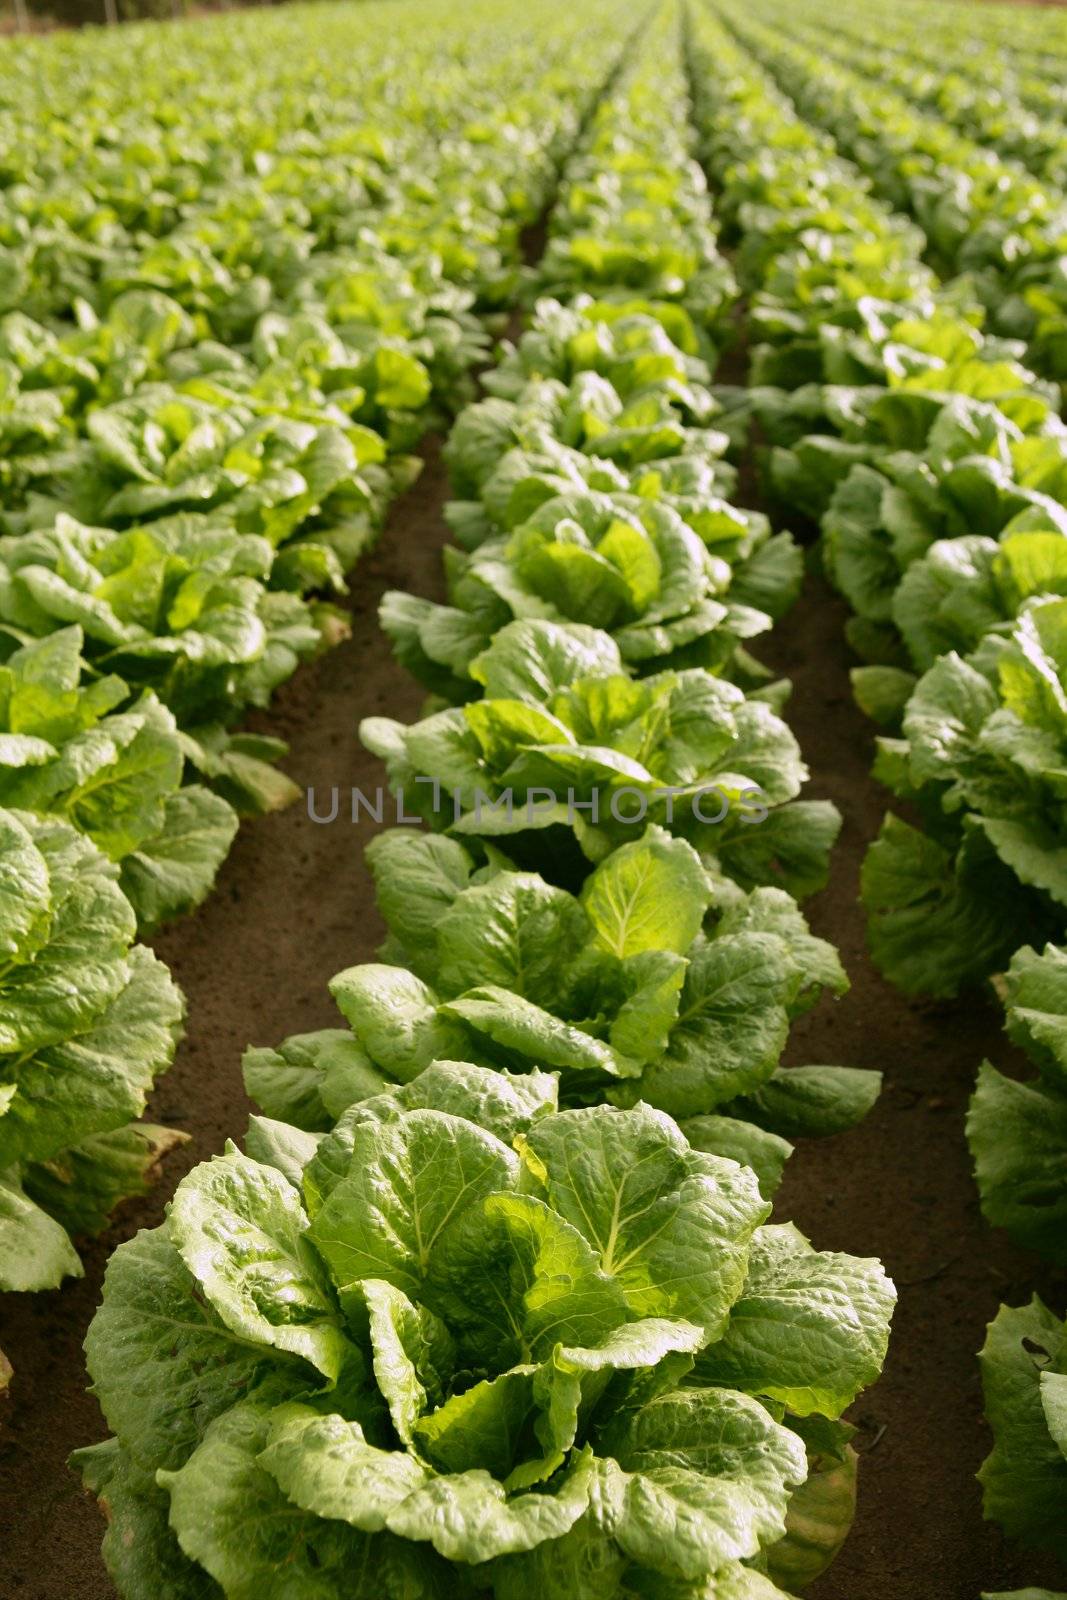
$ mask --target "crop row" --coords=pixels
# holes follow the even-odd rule
[[[957,73],[966,81],[976,81],[985,74],[991,91],[998,94],[1002,86],[1010,94],[1038,84],[1056,89],[1067,53],[1067,33],[1057,12],[985,8],[976,13],[958,0],[949,0],[935,12],[924,9],[916,0],[905,0],[898,14],[913,24],[921,15],[924,23],[922,31],[901,31],[898,35],[899,52],[917,61],[930,59],[933,43],[955,43],[952,60],[943,62],[946,78]],[[869,24],[869,37],[881,36],[886,14],[873,4],[865,14]],[[842,13],[843,29],[859,33],[858,16]]]
[[[906,992],[945,995],[1000,972],[1009,1036],[1028,1053],[1035,1076],[1018,1082],[983,1064],[967,1126],[984,1212],[1022,1244],[1063,1262],[1067,1195],[1067,952],[1057,944],[1030,949],[1028,938],[1064,938],[1062,781],[1067,685],[1064,621],[1067,567],[1067,442],[1056,389],[1025,366],[1026,346],[984,331],[981,276],[939,280],[927,263],[927,240],[911,216],[936,229],[945,212],[927,205],[925,126],[895,114],[893,101],[780,33],[778,7],[762,3],[755,13],[694,14],[690,45],[706,159],[722,191],[721,214],[730,220],[757,345],[746,403],[765,430],[764,480],[770,491],[819,520],[825,568],[854,608],[849,638],[867,664],[853,673],[858,703],[885,728],[874,769],[920,826],[890,814],[864,865],[863,883],[873,957]],[[1027,1544],[1063,1552],[1067,1330],[1037,1299],[1028,1308],[1000,1310],[981,1355],[987,1408],[996,1443],[982,1470],[986,1513]],[[961,181],[960,236],[971,253],[983,235],[980,192]],[[965,264],[942,243],[933,254],[944,266]],[[798,112],[842,136],[841,150]],[[1021,239],[1020,218],[1005,209],[1005,219]],[[953,161],[954,135],[939,158]],[[880,196],[908,205],[907,217]]]
[[[381,960],[341,971],[329,986],[346,1025],[247,1052],[246,1086],[261,1108],[245,1140],[181,1181],[164,1224],[116,1251],[86,1347],[93,1384],[114,1437],[76,1460],[111,1515],[104,1556],[123,1596],[280,1593],[314,1596],[681,1597],[769,1600],[818,1575],[848,1531],[856,1468],[842,1411],[880,1369],[894,1293],[878,1263],[815,1250],[794,1227],[766,1222],[791,1137],[846,1129],[870,1107],[878,1076],[840,1067],[780,1068],[791,1019],[846,981],[833,948],[811,935],[795,897],[822,883],[837,816],[795,799],[806,772],[779,710],[785,695],[747,649],[795,595],[801,567],[791,540],[731,503],[730,432],[710,388],[710,368],[734,299],[687,120],[664,128],[662,104],[689,105],[676,6],[648,21],[562,174],[530,323],[452,430],[448,605],[395,592],[382,607],[398,659],[432,691],[427,715],[411,726],[374,717],[361,730],[426,828],[387,830],[367,850],[388,935]]]
[[[968,286],[984,307],[992,333],[1025,340],[1030,357],[1039,370],[1056,379],[1064,377],[1064,285],[1061,243],[1067,223],[1067,198],[1057,186],[1039,181],[1022,167],[958,132],[939,116],[927,114],[899,93],[754,18],[735,21],[740,40],[752,46],[805,116],[828,130],[839,146],[871,178],[875,191],[891,205],[913,214],[924,231],[928,257],[939,272],[968,274]]]
[[[566,22],[545,11],[517,30],[501,56],[491,26],[462,47],[433,8],[411,7],[399,36],[390,8],[364,7],[358,23],[330,18],[319,51],[279,75],[276,58],[294,21],[235,25],[252,59],[238,82],[228,78],[215,41],[204,91],[183,106],[177,90],[198,54],[169,56],[159,34],[143,32],[105,91],[96,76],[118,49],[106,39],[71,61],[68,49],[26,51],[23,74],[6,91],[9,172],[0,199],[11,298],[25,306],[0,318],[2,541],[0,545],[0,769],[3,965],[0,971],[0,1289],[41,1290],[82,1269],[72,1240],[99,1231],[119,1198],[145,1190],[175,1132],[136,1121],[179,1038],[184,1004],[165,967],[134,939],[204,899],[235,836],[239,813],[277,808],[299,791],[272,766],[284,745],[234,728],[247,707],[263,706],[298,664],[347,634],[347,619],[332,601],[395,494],[419,469],[410,452],[429,424],[458,405],[487,343],[480,317],[519,281],[519,229],[537,216],[612,60],[595,5]],[[435,64],[421,108],[388,92],[394,67],[410,46]],[[42,122],[31,95],[45,87],[72,121]],[[130,88],[139,75],[162,90],[151,106]],[[377,30],[377,54],[341,48]],[[250,110],[249,86],[258,76],[270,92]]]
[[[954,28],[936,16],[924,29],[922,39],[904,42],[888,18],[868,13],[838,21],[831,38],[814,10],[797,17],[790,30],[791,36],[882,83],[929,114],[942,118],[972,141],[999,157],[1019,163],[1048,185],[1062,189],[1067,172],[1067,137],[1061,124],[1066,97],[1062,82],[1028,70],[1001,48],[988,49],[949,73],[944,70],[945,55]]]

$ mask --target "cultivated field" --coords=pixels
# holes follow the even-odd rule
[[[0,42],[0,1596],[38,1600],[1067,1600],[1067,23],[1052,7],[797,0],[333,2]]]

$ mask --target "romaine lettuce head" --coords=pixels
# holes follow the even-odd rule
[[[740,1137],[773,1188],[789,1149],[779,1137],[836,1132],[862,1118],[877,1095],[878,1075],[840,1067],[778,1068],[792,1019],[825,992],[840,994],[848,984],[832,946],[812,936],[795,902],[782,890],[712,886],[689,845],[655,830],[614,852],[588,878],[580,898],[514,866],[494,848],[485,865],[457,841],[398,828],[380,835],[367,851],[389,937],[379,962],[338,973],[330,989],[350,1028],[295,1037],[276,1050],[254,1048],[245,1057],[248,1093],[270,1117],[327,1132],[346,1109],[401,1082],[411,1088],[435,1058],[472,1060],[510,1075],[557,1071],[563,1104],[578,1105],[608,1095],[624,1104],[646,1101],[681,1117],[702,1118],[701,1147],[733,1153]]]
[[[1053,936],[1067,898],[1064,846],[1067,742],[1067,599],[1045,593],[1024,601],[1009,628],[988,632],[967,660],[952,652],[939,658],[918,682],[903,712],[904,741],[884,743],[880,767],[898,793],[918,804],[928,829],[926,836],[892,816],[866,857],[862,895],[870,913],[870,938],[875,959],[890,978],[912,992],[948,994],[995,971],[1026,938]],[[921,921],[925,929],[922,941],[913,937]],[[1012,569],[1006,562],[994,570],[1007,575]]]
[[[706,425],[718,416],[720,405],[708,389],[705,365],[674,345],[659,317],[673,323],[664,305],[647,312],[581,297],[572,310],[547,300],[538,303],[533,326],[487,382],[493,397],[464,409],[453,428],[446,451],[458,499],[445,513],[458,540],[468,551],[525,524],[550,499],[591,490],[655,501],[678,513],[716,555],[744,566],[737,599],[778,616],[796,596],[800,578],[799,555],[788,535],[780,535],[756,564],[752,561],[771,534],[766,517],[728,503],[736,472],[720,459],[731,441],[728,433]]]
[[[536,302],[530,326],[485,380],[492,394],[515,398],[530,380],[550,377],[568,385],[579,373],[592,372],[606,378],[623,398],[666,378],[687,389],[709,383],[708,365],[698,356],[698,338],[685,306],[634,300],[627,304],[579,294],[563,302],[545,296]],[[706,420],[705,406],[713,402],[699,399],[700,416],[694,414],[693,420]]]
[[[122,884],[145,933],[167,918],[189,910],[205,898],[237,832],[237,814],[225,799],[196,784],[183,785],[187,751],[172,715],[150,692],[133,699],[127,685],[117,675],[93,676],[82,657],[83,631],[72,625],[17,649],[0,669],[0,798],[4,805],[62,817],[122,867]]]
[[[0,812],[0,899],[3,929],[0,980],[0,1285],[9,1290],[55,1288],[64,1276],[82,1274],[72,1240],[99,1231],[122,1196],[145,1191],[161,1155],[182,1136],[132,1120],[142,1115],[155,1078],[170,1066],[183,1017],[183,1001],[165,966],[135,940],[135,913],[119,884],[119,869],[84,836],[59,817],[9,810]]]
[[[804,895],[825,878],[825,854],[836,830],[820,826],[818,808],[802,807],[794,830],[789,813],[807,772],[790,729],[770,706],[701,668],[670,670],[634,680],[622,671],[609,634],[542,621],[509,623],[468,666],[487,687],[483,699],[436,713],[409,727],[385,718],[364,719],[360,730],[363,741],[386,761],[391,785],[435,829],[466,838],[493,839],[526,864],[558,878],[570,860],[602,861],[610,849],[634,839],[649,822],[690,841],[699,852],[746,883],[773,883]],[[785,841],[792,831],[807,841],[807,871]]]
[[[993,1225],[1005,1227],[1019,1243],[1061,1262],[1067,1260],[1067,951],[1050,944],[1041,953],[1028,947],[1017,951],[999,987],[1006,1011],[1006,1029],[1010,1038],[1026,1051],[1037,1070],[1037,1078],[1022,1080],[1000,1073],[988,1060],[982,1064],[967,1118],[967,1133],[985,1216]]]
[[[264,705],[271,692],[328,638],[332,617],[320,617],[297,594],[269,589],[279,576],[276,561],[265,539],[239,532],[209,514],[177,514],[125,532],[87,526],[61,512],[52,527],[5,540],[0,562],[0,621],[6,634],[21,642],[49,635],[68,624],[82,629],[84,656],[100,671],[119,674],[130,687],[152,688],[182,723],[228,721],[246,704]]]
[[[573,1597],[576,1572],[596,1573],[597,1595],[628,1597],[654,1587],[756,1597],[780,1593],[747,1563],[769,1561],[786,1532],[791,1496],[807,1477],[809,1424],[791,1426],[785,1408],[832,1417],[878,1367],[893,1295],[877,1264],[819,1255],[790,1230],[761,1229],[768,1208],[750,1169],[693,1149],[671,1119],[646,1107],[555,1110],[551,1078],[525,1087],[470,1064],[441,1062],[424,1072],[417,1097],[400,1090],[369,1103],[342,1140],[327,1136],[304,1174],[304,1195],[278,1168],[228,1149],[180,1183],[164,1226],[119,1247],[86,1345],[94,1387],[116,1439],[77,1455],[87,1483],[119,1510],[121,1535],[104,1546],[121,1593],[144,1594],[132,1571],[156,1570],[180,1594],[199,1582],[242,1597],[285,1574],[313,1595],[519,1596],[535,1585],[548,1596]],[[777,1385],[766,1339],[792,1353]],[[734,1324],[731,1311],[748,1293],[752,1305]]]
[[[1052,1551],[1061,1557],[1067,1555],[1065,1534],[1067,1503],[1067,1336],[1063,1322],[1036,1295],[1026,1307],[1002,1306],[989,1326],[980,1357],[986,1416],[994,1434],[994,1445],[979,1471],[985,1517],[1000,1524],[1010,1537],[1030,1547]]]
[[[767,602],[780,611],[792,592],[796,575],[790,545],[766,543],[772,555],[741,568],[737,599],[731,594],[732,568],[664,499],[589,490],[548,498],[508,536],[485,537],[469,555],[453,550],[447,558],[450,604],[444,608],[403,596],[385,596],[381,624],[394,640],[398,658],[429,687],[455,701],[471,697],[470,662],[512,619],[540,619],[595,627],[611,633],[627,665],[641,674],[690,665],[729,674],[742,642],[768,629],[772,618],[751,601]]]

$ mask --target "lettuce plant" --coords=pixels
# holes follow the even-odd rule
[[[712,551],[735,567],[734,592],[778,618],[794,598],[799,581],[798,555],[788,534],[772,535],[765,515],[729,503],[737,472],[722,456],[734,442],[731,418],[712,393],[708,365],[696,354],[701,344],[687,308],[637,299],[620,303],[580,295],[567,305],[538,300],[530,327],[485,382],[491,397],[466,408],[455,422],[445,451],[458,499],[445,510],[458,541],[468,550],[494,534],[513,530],[546,499],[586,487],[660,501],[677,511]]]
[[[1036,1295],[1027,1307],[1002,1307],[990,1325],[980,1358],[986,1415],[994,1434],[994,1444],[980,1471],[985,1517],[998,1522],[1009,1536],[1032,1548],[1052,1551],[1061,1557],[1067,1556],[1064,1533],[1067,1504],[1067,1336],[1062,1318],[1054,1315]]]
[[[827,803],[795,801],[807,773],[792,733],[769,705],[699,667],[683,668],[634,680],[627,675],[617,642],[604,631],[537,621],[506,624],[468,665],[471,678],[485,687],[483,698],[434,714],[409,727],[382,717],[365,719],[359,731],[364,744],[385,760],[392,786],[431,826],[464,837],[486,837],[552,877],[585,869],[634,835],[646,819],[690,841],[711,868],[749,886],[768,882],[802,896],[824,883],[827,860],[840,820]]]
[[[861,1119],[878,1093],[879,1074],[840,1067],[780,1068],[791,1018],[848,985],[833,948],[812,935],[794,902],[780,890],[730,891],[715,896],[691,846],[654,828],[614,852],[589,876],[578,898],[530,873],[515,871],[496,851],[485,868],[457,841],[396,828],[374,840],[367,851],[389,937],[379,962],[350,968],[334,977],[330,990],[350,1029],[297,1036],[277,1050],[250,1050],[244,1063],[247,1092],[271,1116],[313,1131],[327,1131],[364,1095],[416,1077],[433,1059],[462,1059],[520,1074],[547,1066],[559,1073],[560,1099],[567,1106],[608,1098],[626,1106],[642,1100],[682,1119],[691,1140],[731,1155],[739,1151],[773,1189],[794,1136],[835,1132]]]
[[[1017,1242],[1061,1262],[1067,1260],[1067,953],[1051,944],[1041,953],[1026,947],[1016,952],[1001,985],[1008,1036],[1025,1051],[1037,1069],[1037,1077],[1021,1081],[1002,1074],[987,1061],[982,1064],[967,1117],[967,1132],[985,1217],[994,1225],[1005,1227]]]
[[[978,647],[986,633],[1006,634],[1025,602],[1036,596],[1059,594],[1067,590],[1067,523],[1042,528],[1034,525],[1042,513],[1027,511],[1012,519],[996,539],[974,535],[940,541],[904,575],[894,598],[893,615],[913,664],[920,673],[953,650],[964,656]]]
[[[1039,596],[1024,603],[1009,632],[988,634],[968,660],[949,652],[920,679],[905,708],[903,741],[883,741],[878,772],[898,793],[923,807],[930,837],[890,817],[864,864],[863,893],[871,918],[871,946],[876,960],[892,979],[911,991],[945,994],[994,970],[1028,936],[1053,935],[1067,898],[1061,863],[1059,772],[1067,709],[1063,686],[1065,601],[1057,596]],[[913,939],[920,923],[924,931],[921,947]]]
[[[0,628],[14,639],[43,638],[71,622],[82,628],[86,658],[98,671],[118,673],[131,687],[152,689],[184,725],[232,720],[235,708],[265,704],[273,690],[338,629],[332,615],[317,613],[295,594],[267,590],[276,564],[266,540],[237,532],[209,517],[179,515],[123,532],[86,526],[62,513],[51,528],[5,540],[0,555]]]
[[[183,784],[187,754],[172,714],[149,692],[135,698],[117,675],[89,679],[81,653],[83,638],[80,628],[69,626],[16,650],[0,669],[0,791],[2,805],[58,816],[69,822],[121,868],[121,882],[143,932],[197,905],[207,894],[236,834],[238,818],[231,804],[199,784]]]
[[[894,621],[901,604],[896,595],[912,566],[939,539],[964,535],[998,537],[1018,530],[1067,529],[1062,502],[1049,492],[1052,460],[1067,468],[1067,454],[1062,437],[1023,433],[998,404],[955,393],[939,397],[942,405],[919,450],[860,447],[870,462],[854,465],[832,491],[822,520],[829,573],[860,617],[883,624]],[[883,403],[883,416],[891,398],[899,405],[903,395],[897,389]],[[973,363],[982,376],[994,373],[994,366]]]
[[[721,459],[731,440],[719,426],[720,410],[710,391],[708,370],[703,362],[675,344],[653,309],[640,302],[621,307],[584,296],[567,308],[552,300],[538,301],[531,326],[487,382],[490,396],[464,409],[454,425],[445,451],[455,489],[466,497],[448,508],[448,519],[467,547],[492,528],[509,530],[542,500],[579,484],[660,498],[696,472],[721,494],[733,486],[735,471]],[[714,533],[714,505],[703,506],[694,499],[692,511],[705,538]],[[671,331],[688,345],[686,312],[682,326]],[[752,527],[765,526],[756,513],[747,513]]]
[[[0,893],[3,905],[3,962],[0,971],[0,1287],[19,1291],[56,1287],[64,1277],[82,1273],[72,1240],[101,1230],[119,1199],[146,1189],[160,1155],[184,1136],[138,1121],[155,1078],[170,1066],[183,1016],[183,1001],[166,968],[148,949],[134,943],[135,913],[119,885],[119,870],[95,845],[61,818],[5,809],[0,814]]]
[[[555,1110],[555,1079],[542,1073],[515,1079],[456,1061],[434,1064],[409,1086],[367,1100],[346,1152],[327,1136],[314,1151],[301,1194],[301,1164],[315,1143],[280,1124],[253,1123],[248,1156],[233,1148],[182,1180],[164,1225],[118,1249],[87,1347],[96,1392],[116,1437],[76,1456],[86,1480],[112,1508],[105,1555],[123,1596],[204,1591],[244,1597],[279,1573],[309,1595],[477,1595],[616,1596],[693,1591],[772,1600],[778,1549],[788,1566],[791,1505],[803,1517],[810,1441],[846,1440],[834,1418],[880,1367],[893,1295],[877,1263],[815,1252],[793,1228],[762,1226],[768,1208],[749,1169],[691,1148],[672,1120],[647,1108]]]
[[[85,442],[51,480],[44,480],[27,513],[41,523],[41,505],[50,503],[88,523],[121,527],[184,511],[213,510],[222,524],[264,537],[274,549],[304,532],[316,531],[312,542],[336,551],[345,571],[384,508],[388,479],[364,477],[361,469],[383,463],[387,448],[379,435],[338,415],[311,421],[285,415],[284,408],[260,417],[239,392],[223,387],[206,399],[164,384],[142,386],[131,397],[90,413]]]
[[[529,618],[588,623],[611,632],[626,663],[642,673],[679,665],[729,669],[741,642],[766,630],[773,619],[757,607],[736,601],[730,593],[732,571],[668,503],[629,494],[584,490],[549,498],[509,534],[486,539],[471,553],[451,552],[448,561],[449,607],[404,597],[386,596],[381,619],[403,664],[420,669],[428,686],[437,692],[457,681],[456,698],[462,698],[471,659],[511,620]]]

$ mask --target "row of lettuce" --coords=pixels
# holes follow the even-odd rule
[[[1064,938],[1062,769],[1067,722],[1067,441],[1056,387],[1029,368],[1026,345],[987,330],[988,270],[1006,279],[987,254],[976,276],[937,277],[929,264],[967,265],[947,248],[932,209],[955,193],[911,119],[897,120],[884,91],[837,70],[792,36],[795,28],[777,6],[694,14],[689,43],[706,159],[723,192],[719,211],[732,229],[753,332],[752,389],[724,398],[759,421],[766,444],[763,479],[772,494],[820,523],[825,570],[853,608],[848,638],[865,663],[853,673],[858,702],[882,727],[875,769],[911,820],[890,813],[864,864],[862,884],[874,961],[906,993],[945,996],[997,974],[1010,1036],[1033,1064],[1025,1081],[983,1064],[966,1125],[986,1216],[1024,1245],[1062,1264],[1067,1214],[1067,950],[1028,942]],[[1063,1320],[1038,1301],[999,1312],[981,1355],[987,1408],[996,1443],[982,1471],[986,1513],[1024,1543],[1063,1554],[1067,1483],[1067,1333]],[[970,254],[992,233],[976,222],[981,187],[961,178],[958,223]],[[1020,247],[1027,230],[1007,198],[1004,217]],[[886,173],[907,168],[909,191],[895,190]],[[960,147],[952,134],[938,159],[952,164]]]
[[[530,324],[452,431],[448,605],[390,594],[382,613],[398,657],[432,692],[426,716],[410,727],[375,717],[362,730],[423,827],[386,830],[367,849],[388,938],[379,960],[342,971],[329,986],[346,1025],[247,1052],[246,1086],[259,1107],[245,1141],[182,1180],[164,1224],[116,1251],[86,1347],[95,1390],[114,1437],[76,1458],[110,1515],[104,1557],[127,1600],[265,1594],[455,1600],[455,1596],[779,1600],[820,1573],[849,1529],[857,1462],[840,1414],[880,1370],[894,1293],[878,1262],[817,1252],[792,1225],[767,1221],[791,1137],[846,1129],[871,1106],[878,1076],[852,1068],[779,1066],[792,1018],[846,981],[833,948],[811,935],[794,896],[822,882],[837,818],[795,799],[805,774],[773,684],[747,648],[797,590],[797,552],[760,517],[736,509],[708,370],[734,298],[685,118],[665,129],[662,105],[688,106],[677,6],[651,17],[562,177]]]
[[[1059,61],[1052,77],[998,46],[981,51],[954,70],[944,71],[945,51],[956,24],[937,13],[921,38],[902,44],[886,13],[868,12],[841,19],[843,38],[833,40],[833,57],[878,79],[923,110],[941,117],[975,143],[1010,161],[1016,161],[1043,182],[1062,189],[1067,172],[1067,138],[1062,119],[1067,96],[1062,83],[1063,57]],[[826,48],[828,40],[812,11],[797,17],[794,35]]]
[[[151,1185],[161,1155],[185,1136],[138,1119],[180,1036],[184,1003],[165,966],[136,940],[206,898],[244,813],[274,810],[299,793],[274,767],[281,741],[234,728],[306,660],[346,635],[345,576],[419,462],[409,453],[427,427],[459,405],[488,344],[483,318],[520,277],[519,231],[541,211],[568,150],[635,18],[610,24],[595,3],[564,16],[550,5],[510,29],[503,48],[496,10],[471,14],[477,31],[460,44],[439,12],[415,3],[250,20],[237,17],[167,35],[134,35],[129,61],[111,38],[19,42],[24,77],[5,90],[4,114],[13,124],[0,211],[23,309],[0,317],[0,658],[0,943],[0,1290],[39,1291],[82,1271],[73,1241],[97,1233],[118,1201]],[[417,118],[414,91],[396,105],[391,70],[410,45],[436,62]],[[31,89],[54,95],[57,121],[43,122]],[[324,22],[318,51],[284,49]],[[332,60],[322,99],[307,99],[307,84]],[[343,126],[328,121],[330,94],[355,117]],[[168,91],[155,99],[131,92],[138,75]],[[191,97],[169,93],[192,71],[204,73]],[[378,62],[357,48],[377,38]]]
[[[914,216],[924,231],[928,258],[944,275],[966,273],[971,293],[984,306],[990,332],[1026,342],[1029,360],[1040,373],[1061,381],[1067,375],[1065,333],[1067,289],[1063,266],[1063,242],[1067,226],[1067,197],[1054,179],[1043,180],[997,149],[987,137],[973,138],[896,87],[890,74],[868,76],[861,63],[870,60],[866,47],[836,35],[827,43],[824,30],[797,29],[777,5],[739,21],[742,39],[758,50],[803,115],[830,131],[841,151],[864,169],[880,199]]]

